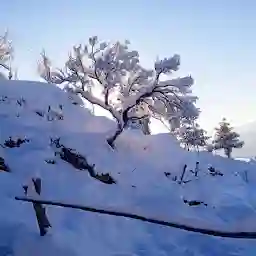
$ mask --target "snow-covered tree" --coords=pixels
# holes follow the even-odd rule
[[[117,128],[115,134],[108,139],[108,143],[113,146],[116,139],[129,124],[131,121],[147,119],[151,117],[160,117],[167,120],[183,118],[188,113],[198,113],[198,109],[195,107],[196,97],[192,95],[191,87],[194,81],[191,76],[181,77],[170,79],[162,79],[163,75],[170,75],[179,69],[180,63],[180,56],[176,55],[156,61],[153,70],[146,69],[141,66],[139,60],[139,53],[134,50],[129,50],[129,42],[122,43],[118,42],[112,43],[102,42],[98,42],[98,38],[96,36],[89,38],[89,44],[83,46],[81,45],[73,47],[73,52],[66,61],[64,69],[54,69],[48,57],[42,53],[42,60],[39,65],[40,76],[50,83],[60,84],[65,83],[72,87],[74,92],[80,95],[91,103],[97,105],[110,112],[117,123]],[[101,94],[96,95],[93,90],[101,91]]]
[[[0,36],[0,70],[0,79],[2,78],[6,79],[7,78],[5,72],[6,72],[9,79],[13,78],[12,77],[11,62],[13,52],[13,48],[11,43],[8,39],[8,35],[7,32],[3,35],[5,36]]]
[[[220,123],[219,122],[219,127],[215,128],[216,131],[215,136],[215,137],[212,143],[213,145],[213,149],[217,150],[221,149],[225,149],[224,150],[225,155],[229,158],[231,157],[232,149],[235,148],[242,148],[244,144],[244,142],[239,139],[240,135],[234,131],[233,132],[233,127],[231,127],[229,122],[228,122],[224,117]]]
[[[177,130],[177,137],[180,143],[185,146],[185,147],[188,151],[191,147],[195,149],[200,150],[198,149],[204,147],[207,145],[207,141],[210,137],[206,135],[206,131],[203,129],[197,124],[190,125],[186,124],[184,124],[178,129]]]

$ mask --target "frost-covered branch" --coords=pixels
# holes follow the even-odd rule
[[[118,111],[116,111],[113,107],[108,105],[107,107],[104,102],[105,101],[103,101],[96,97],[91,94],[90,92],[81,90],[82,89],[76,89],[75,91],[76,93],[80,93],[82,96],[84,98],[90,102],[91,103],[101,107],[109,111],[113,116],[116,120],[118,120],[120,119],[120,115]]]
[[[1,67],[5,70],[8,71],[8,76],[10,80],[12,77],[11,61],[13,53],[13,48],[11,43],[12,42],[8,40],[8,34],[7,32],[4,34],[5,35],[0,37],[0,69]],[[4,74],[0,73],[1,77],[5,77]]]

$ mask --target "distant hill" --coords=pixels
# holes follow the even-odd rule
[[[244,157],[248,158],[255,157],[256,155],[256,121],[254,121],[239,127],[236,127],[235,131],[236,130],[240,135],[242,140],[244,140],[245,144],[243,148],[234,150],[233,155],[235,157]]]

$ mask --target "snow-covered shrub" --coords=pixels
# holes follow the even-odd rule
[[[231,157],[232,149],[235,148],[242,148],[244,144],[244,142],[239,140],[240,135],[234,131],[233,132],[233,127],[230,126],[230,123],[227,122],[225,118],[224,117],[220,123],[219,122],[219,127],[215,128],[216,132],[215,137],[212,143],[213,145],[213,149],[217,150],[221,149],[225,149],[224,150],[225,155],[229,158]]]
[[[89,39],[88,45],[83,46],[81,45],[73,47],[73,52],[66,61],[64,69],[54,69],[48,57],[43,52],[42,59],[39,65],[39,70],[40,74],[47,82],[59,84],[66,83],[68,87],[72,87],[74,92],[80,95],[91,103],[97,105],[110,112],[112,116],[117,122],[117,128],[113,136],[108,138],[108,142],[112,147],[116,139],[122,132],[124,128],[128,127],[130,121],[145,120],[152,117],[163,118],[171,123],[180,119],[191,119],[192,116],[198,116],[199,110],[195,107],[196,97],[192,95],[191,87],[194,81],[191,76],[164,79],[163,75],[167,76],[178,70],[180,65],[180,56],[176,55],[156,61],[153,69],[145,69],[140,64],[138,51],[128,49],[129,42],[122,43],[118,42],[113,43],[102,42],[98,42],[98,38],[95,36]],[[98,93],[97,97],[94,92],[96,89]]]

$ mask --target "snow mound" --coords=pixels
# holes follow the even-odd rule
[[[2,208],[0,212],[0,255],[84,255],[148,255],[255,255],[255,241],[217,238],[145,223],[120,217],[112,217],[65,208],[47,207],[47,213],[52,226],[46,236],[40,238],[32,205],[14,200],[14,196],[23,196],[22,186],[31,182],[31,178],[38,177],[42,179],[42,199],[57,200],[70,203],[123,211],[199,227],[235,231],[256,231],[256,195],[255,191],[256,179],[255,171],[256,165],[215,156],[207,152],[196,153],[184,151],[172,136],[165,134],[146,136],[134,130],[125,131],[116,142],[116,150],[112,151],[105,139],[115,130],[115,123],[107,118],[94,116],[83,105],[82,101],[56,86],[44,83],[21,81],[0,81],[0,155],[12,171],[0,173],[0,199]],[[115,180],[117,184],[106,184],[94,178],[85,170],[78,170],[55,154],[56,150],[51,144],[51,139],[60,138],[60,143],[84,156],[90,165],[94,165],[97,173],[110,174]],[[7,147],[6,143],[11,140],[26,139],[19,147]],[[189,206],[183,200],[193,200],[202,201],[208,205]],[[213,176],[208,170],[209,164],[224,175]],[[187,168],[183,180],[187,182],[178,184],[185,164]],[[190,170],[194,171],[197,161],[199,161],[199,174],[197,178]],[[55,164],[49,164],[50,159]]]

